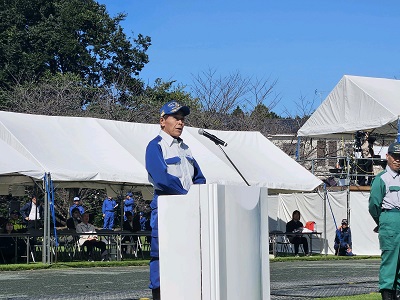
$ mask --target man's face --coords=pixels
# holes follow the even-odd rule
[[[6,230],[11,232],[12,231],[14,227],[13,228],[13,224],[9,223],[7,223],[6,226]]]
[[[18,219],[19,217],[20,216],[16,213],[11,213],[10,218],[14,220]]]
[[[73,216],[73,218],[77,219],[81,218],[79,217],[81,216],[79,211],[74,211]]]
[[[169,115],[165,115],[165,116],[160,118],[160,123],[162,130],[174,138],[178,138],[182,133],[184,127],[185,117],[181,112],[177,112],[176,114]]]
[[[82,216],[82,220],[84,223],[88,223],[89,219],[89,214],[83,214]]]
[[[293,220],[298,221],[300,220],[300,216],[299,213],[294,213],[293,216]]]
[[[34,198],[33,196],[32,201],[35,205],[37,201],[36,197],[35,196]]]
[[[396,154],[392,153],[386,155],[388,167],[389,166],[393,171],[398,172],[399,172],[400,168],[400,154]]]

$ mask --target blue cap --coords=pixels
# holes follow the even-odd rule
[[[132,197],[134,195],[130,192],[129,192],[125,195],[128,196]]]
[[[189,107],[185,106],[183,106],[178,102],[175,100],[173,100],[163,105],[160,110],[160,116],[163,117],[164,115],[168,115],[178,113],[176,112],[181,111],[183,114],[185,116],[190,114],[190,110]]]

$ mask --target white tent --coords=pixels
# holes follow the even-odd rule
[[[149,185],[145,164],[145,150],[149,141],[157,135],[160,129],[158,125],[132,123],[90,118],[47,116],[4,112],[0,112],[0,137],[2,156],[11,164],[11,168],[1,166],[0,173],[17,173],[40,180],[48,171],[51,175],[52,180],[70,187],[94,186],[92,184],[104,184]],[[293,160],[258,132],[227,132],[209,130],[229,144],[224,150],[251,185],[267,187],[276,190],[311,191],[322,182]],[[198,134],[198,128],[186,127],[182,137],[190,146],[209,183],[216,183],[234,185],[245,185],[243,180],[217,146],[205,137]],[[0,182],[8,183],[6,178],[2,176]]]
[[[400,80],[353,76],[345,75],[302,127],[298,130],[298,136],[308,136],[331,137],[336,134],[340,134],[353,133],[359,130],[366,131],[374,130],[376,134],[382,134],[395,137],[398,131],[397,124],[400,114]]]
[[[268,205],[269,225],[270,231],[275,230],[285,231],[286,223],[291,220],[292,212],[297,209],[301,211],[301,220],[304,224],[308,221],[316,221],[315,225],[318,232],[322,232],[321,239],[313,238],[313,249],[317,252],[321,250],[326,246],[328,254],[335,254],[333,249],[336,226],[339,226],[342,219],[347,217],[347,191],[339,191],[337,192],[327,192],[326,196],[316,193],[302,193],[280,194],[276,196],[270,196]],[[368,211],[368,205],[369,193],[363,192],[350,192],[351,204],[349,224],[352,232],[353,252],[358,255],[380,255],[378,236],[373,230],[376,225]],[[324,208],[325,197],[328,201]],[[326,228],[324,217],[326,213]]]

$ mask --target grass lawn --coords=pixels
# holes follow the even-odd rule
[[[103,262],[98,261],[94,262],[79,261],[69,262],[58,262],[50,265],[38,263],[23,264],[25,263],[16,264],[0,265],[0,271],[14,271],[27,270],[40,269],[63,268],[77,268],[100,267],[134,266],[148,266],[149,262],[149,259],[139,260],[141,259],[132,259],[130,260]],[[303,260],[310,261],[333,260],[348,260],[371,259],[380,259],[380,256],[364,256],[342,257],[331,255],[312,255],[314,256],[306,257],[280,256],[270,259],[270,263],[285,261],[296,261]],[[325,300],[380,300],[382,296],[378,293],[370,293],[372,294],[367,294],[352,296],[348,296],[324,298],[319,298],[315,300]]]
[[[92,262],[83,261],[65,262],[59,262],[51,264],[35,263],[23,264],[25,263],[14,264],[0,265],[0,271],[10,271],[31,270],[35,269],[68,268],[77,268],[100,267],[106,267],[129,266],[148,266],[149,260],[132,259],[132,260],[117,261],[103,262],[98,261]]]
[[[320,298],[315,299],[317,300],[357,300],[378,300],[382,299],[380,293],[373,293],[369,294],[366,294],[354,296],[346,296],[338,297]]]

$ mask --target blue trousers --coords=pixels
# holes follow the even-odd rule
[[[159,260],[159,254],[158,231],[158,210],[154,209],[151,214],[152,237],[151,242],[151,249],[150,254],[151,258],[150,265],[150,283],[149,288],[151,289],[155,289],[160,287],[160,283]]]
[[[103,229],[108,229],[112,230],[113,229],[114,221],[114,212],[105,212],[104,223]]]

